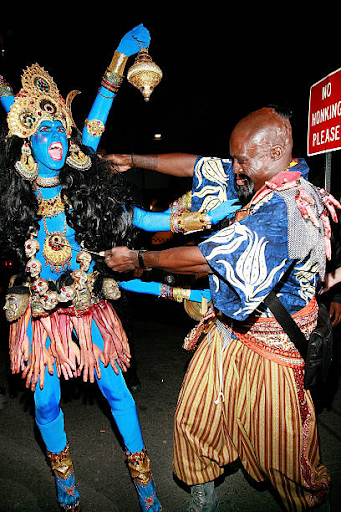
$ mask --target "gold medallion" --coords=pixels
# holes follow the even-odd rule
[[[67,267],[72,257],[72,251],[69,243],[67,239],[64,234],[58,231],[56,231],[51,233],[46,236],[44,244],[43,253],[46,262],[46,266],[50,265],[50,269],[55,272],[59,273]]]

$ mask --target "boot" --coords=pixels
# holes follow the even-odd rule
[[[319,504],[309,509],[310,510],[313,512],[330,512],[331,508],[330,507],[330,493],[328,492],[323,501]]]
[[[150,460],[145,448],[141,452],[131,453],[125,452],[129,470],[138,494],[140,507],[143,512],[159,512],[162,510],[160,502],[156,495],[156,491],[155,486],[150,469]]]
[[[73,466],[69,450],[68,442],[63,451],[59,453],[54,453],[47,451],[47,455],[50,460],[51,468],[54,473],[57,494],[57,498],[60,506],[61,511],[79,512],[80,508],[80,496],[75,483]]]
[[[214,512],[218,511],[218,501],[215,490],[214,485],[214,481],[212,481],[205,483],[191,486],[191,500],[185,512]]]

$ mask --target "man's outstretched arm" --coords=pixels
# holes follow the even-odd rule
[[[203,273],[212,272],[200,250],[197,246],[186,246],[173,248],[161,251],[143,251],[131,250],[125,247],[116,247],[102,253],[105,258],[106,264],[112,269],[119,272],[125,272],[141,268],[158,268],[163,270],[189,274],[194,273]]]
[[[167,153],[163,154],[151,154],[147,155],[127,154],[111,154],[103,156],[103,158],[112,164],[114,169],[120,172],[123,172],[134,167],[153,170],[165,174],[181,177],[193,177],[194,166],[198,155],[196,155],[185,153]]]

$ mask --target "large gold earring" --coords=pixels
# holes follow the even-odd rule
[[[80,148],[72,141],[70,143],[69,154],[65,162],[71,167],[82,171],[87,170],[91,167],[92,163],[90,157],[82,152]]]
[[[29,181],[32,181],[37,178],[39,170],[39,166],[38,165],[33,158],[31,149],[26,140],[21,149],[21,158],[16,162],[14,166],[15,168],[23,178]]]

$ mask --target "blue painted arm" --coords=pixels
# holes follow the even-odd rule
[[[13,91],[11,87],[2,75],[0,75],[0,101],[6,113],[8,113],[11,107],[14,102],[15,98]]]
[[[118,283],[119,287],[125,290],[138,293],[147,294],[153,295],[159,297],[170,298],[173,294],[169,292],[172,288],[157,282],[152,281],[150,282],[144,282],[139,279],[135,279],[130,281],[122,281]],[[211,299],[210,289],[194,289],[190,291],[189,300],[197,302],[201,302],[202,298],[206,298],[209,302]]]
[[[134,207],[133,224],[140,229],[150,232],[165,231],[170,231],[170,221],[172,212],[168,210],[164,212],[151,212],[143,210],[137,207]],[[222,219],[231,217],[241,207],[234,204],[238,201],[236,200],[229,200],[212,210],[207,212],[206,213],[212,225],[217,224]],[[183,215],[191,216],[194,212],[185,212]]]
[[[7,113],[8,113],[11,107],[14,102],[14,96],[3,96],[5,97],[1,97],[0,100],[3,107],[6,112]]]
[[[138,52],[141,48],[148,48],[150,41],[150,35],[148,30],[141,24],[140,24],[127,33],[121,40],[114,54],[113,58],[102,79],[101,86],[96,97],[84,126],[82,137],[83,144],[87,145],[96,151],[99,143],[115,96],[123,80],[123,73],[128,57]]]
[[[151,212],[143,210],[137,207],[134,207],[133,221],[133,225],[138,228],[148,232],[166,231],[170,231],[170,220],[171,212]]]

